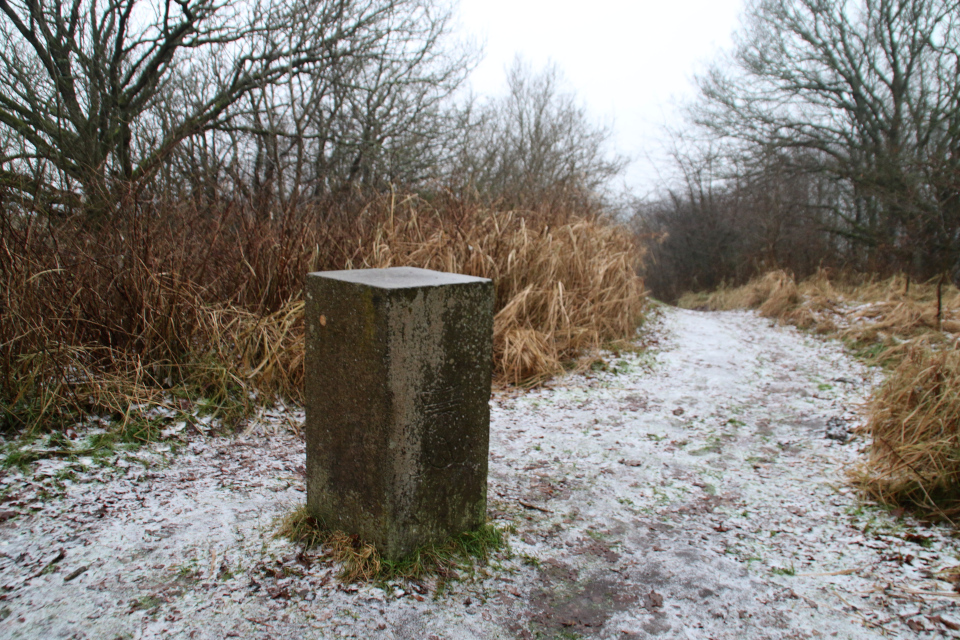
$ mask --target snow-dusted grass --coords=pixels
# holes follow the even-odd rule
[[[947,527],[927,527],[856,499],[844,473],[867,443],[852,434],[860,404],[880,377],[846,355],[841,346],[776,326],[750,312],[708,313],[666,309],[645,338],[652,348],[646,354],[607,355],[606,366],[532,392],[499,392],[492,401],[489,513],[493,524],[510,532],[510,548],[458,579],[347,586],[334,579],[339,568],[321,556],[275,538],[276,519],[304,502],[302,440],[281,426],[303,415],[265,414],[249,433],[237,438],[191,437],[178,453],[142,448],[84,464],[50,461],[0,479],[0,637],[380,638],[847,638],[960,636],[954,585],[938,578],[960,563],[960,546]]]

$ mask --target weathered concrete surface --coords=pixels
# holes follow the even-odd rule
[[[306,283],[306,376],[307,502],[309,510],[326,526],[357,535],[374,544],[388,558],[398,558],[421,545],[481,526],[486,520],[487,463],[489,444],[489,405],[492,364],[493,287],[491,280],[406,267],[309,273]]]

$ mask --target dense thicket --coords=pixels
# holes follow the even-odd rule
[[[128,215],[114,216],[93,228],[76,222],[49,226],[43,218],[0,213],[0,428],[64,428],[89,411],[116,419],[125,431],[134,422],[133,438],[154,438],[161,423],[143,421],[142,414],[159,405],[177,413],[200,403],[202,410],[227,419],[243,415],[257,402],[300,398],[303,372],[303,277],[312,270],[414,266],[492,278],[496,284],[495,371],[499,382],[525,384],[562,372],[567,363],[611,341],[631,337],[644,314],[643,282],[637,274],[642,253],[632,233],[597,214],[583,214],[575,205],[522,211],[495,210],[451,196],[425,198],[388,194],[371,198],[332,218],[327,206],[305,207],[273,220],[231,203],[217,210],[163,206],[160,216],[151,203],[141,203]]]
[[[413,265],[493,277],[497,282],[496,364],[500,381],[529,382],[561,371],[566,361],[633,330],[642,317],[642,282],[636,274],[642,252],[631,235],[604,216],[604,185],[623,165],[605,154],[607,131],[591,124],[552,68],[538,74],[519,63],[511,71],[506,96],[478,101],[460,91],[476,55],[450,39],[450,9],[433,0],[257,0],[247,3],[193,0],[0,0],[0,427],[59,427],[89,411],[111,415],[140,437],[157,435],[145,409],[198,402],[225,418],[247,410],[253,399],[298,398],[302,371],[302,279],[309,270]]]
[[[882,271],[904,270],[921,279],[960,269],[960,4],[951,0],[754,0],[749,3],[734,52],[699,79],[700,97],[689,112],[695,143],[680,144],[680,177],[658,201],[644,204],[640,215],[642,229],[660,238],[655,290],[668,297],[681,288],[711,287],[722,280],[740,281],[764,268],[787,267],[804,276],[819,265]]]

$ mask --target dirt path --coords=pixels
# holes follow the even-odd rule
[[[874,376],[842,353],[840,348],[744,313],[710,314],[667,309],[653,334],[653,355],[609,358],[609,371],[567,378],[534,393],[496,396],[493,402],[489,507],[494,522],[511,529],[510,550],[481,573],[438,589],[436,583],[344,587],[334,580],[335,567],[272,538],[275,518],[303,501],[303,444],[286,426],[302,422],[302,414],[269,413],[243,438],[190,437],[175,456],[162,447],[84,464],[37,464],[28,478],[15,471],[0,479],[0,636],[20,638],[295,638],[789,638],[960,637],[953,585],[934,579],[940,570],[960,564],[960,544],[942,527],[925,528],[876,508],[860,506],[842,478],[845,466],[858,459],[862,439],[843,442]]]

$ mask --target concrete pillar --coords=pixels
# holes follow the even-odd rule
[[[306,280],[306,348],[305,379],[308,509],[326,528],[339,529],[373,543],[385,557],[396,559],[423,545],[485,524],[494,293],[491,280],[406,267],[395,268],[310,273]]]

